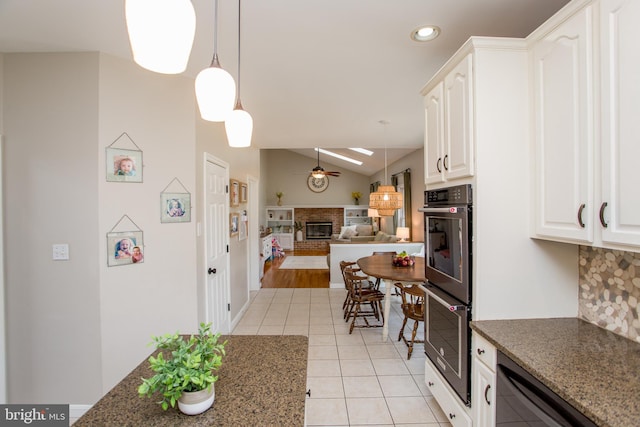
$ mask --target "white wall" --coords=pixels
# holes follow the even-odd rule
[[[195,99],[192,80],[184,77],[158,74],[142,69],[131,62],[106,55],[100,55],[99,108],[99,124],[98,141],[94,148],[98,157],[93,176],[98,184],[99,196],[98,232],[94,237],[99,249],[101,325],[104,387],[102,391],[107,391],[149,354],[150,336],[178,331],[188,333],[197,332],[196,231],[194,219],[188,223],[160,223],[160,193],[176,176],[192,195],[192,209],[197,210],[199,205],[195,195]],[[143,152],[144,174],[142,183],[115,183],[105,181],[105,149],[125,131]],[[103,238],[126,213],[144,232],[144,264],[107,267],[107,248]],[[127,147],[127,137],[115,143],[115,147]]]
[[[102,392],[101,367],[102,359],[101,346],[99,266],[101,262],[98,241],[100,230],[98,224],[99,195],[97,172],[99,158],[98,135],[98,92],[99,58],[97,54],[7,54],[4,58],[4,92],[3,107],[5,138],[4,179],[5,224],[6,272],[8,391],[9,402],[83,403],[95,400]],[[52,261],[53,243],[69,243],[70,261]]]
[[[196,226],[201,217],[203,152],[207,151],[231,164],[230,177],[261,174],[258,149],[232,150],[227,146],[223,125],[202,122],[197,113],[192,78],[151,73],[126,60],[95,53],[68,54],[5,54],[2,75],[2,119],[6,145],[4,164],[5,189],[4,196],[6,267],[8,392],[9,402],[92,404],[150,354],[150,336],[172,332],[196,332],[198,321],[205,319],[202,307],[204,240],[196,236]],[[143,152],[144,172],[143,183],[106,183],[105,148],[126,131]],[[144,233],[145,263],[107,268],[106,235],[126,213]],[[192,194],[192,221],[188,223],[160,224],[160,193],[176,176]],[[248,301],[246,272],[247,240],[241,242],[231,239],[232,319]],[[70,261],[51,261],[53,243],[69,243]]]

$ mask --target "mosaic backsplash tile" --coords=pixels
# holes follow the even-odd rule
[[[638,303],[640,299],[640,253],[629,252],[585,246],[580,246],[579,257],[579,316],[583,319],[615,333],[640,343],[640,324]]]

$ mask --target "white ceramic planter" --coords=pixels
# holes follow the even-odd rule
[[[210,392],[208,389],[195,392],[184,392],[178,401],[178,407],[180,411],[187,415],[196,415],[205,411],[211,407],[215,399],[215,395],[214,384],[212,384]]]

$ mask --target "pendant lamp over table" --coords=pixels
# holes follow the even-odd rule
[[[240,59],[241,51],[240,47],[241,17],[241,0],[238,0],[238,84],[237,100],[235,108],[225,120],[225,127],[228,143],[230,147],[249,147],[251,144],[253,125],[253,120],[250,114],[243,109],[240,97]]]
[[[233,109],[236,96],[236,86],[233,78],[228,72],[221,68],[218,57],[217,50],[218,8],[218,0],[215,0],[214,25],[214,49],[213,58],[210,67],[203,70],[196,76],[195,86],[196,96],[201,116],[204,120],[216,122],[224,122]]]
[[[191,0],[125,0],[125,12],[127,28],[134,61],[142,67],[154,72],[166,74],[178,74],[185,71],[193,44],[196,26],[196,16]]]
[[[396,191],[394,185],[380,185],[376,192],[370,194],[369,199],[369,207],[378,211],[379,216],[393,216],[396,210],[402,208],[403,204],[403,198],[402,194]],[[387,153],[386,142],[385,145],[385,167],[384,178],[386,183],[387,177]],[[380,120],[379,123],[386,126],[390,123],[385,120]]]

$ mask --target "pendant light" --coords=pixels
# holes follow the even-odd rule
[[[235,83],[232,76],[220,66],[217,53],[218,8],[218,0],[215,0],[214,25],[214,52],[212,61],[210,67],[203,70],[197,75],[195,82],[195,89],[197,101],[201,116],[204,120],[216,122],[224,121],[233,109],[236,93]]]
[[[125,12],[127,28],[134,61],[143,68],[159,73],[168,74],[178,74],[185,71],[194,39],[196,24],[196,16],[191,0],[125,0]]]
[[[402,207],[403,203],[403,197],[401,193],[395,191],[395,187],[392,185],[380,185],[376,192],[370,194],[369,199],[369,207],[372,209],[377,209],[379,216],[393,216],[396,210]],[[386,184],[387,176],[387,154],[386,141],[385,144],[385,165],[384,178]],[[379,123],[386,126],[389,122],[385,120],[380,120]]]
[[[235,109],[229,115],[225,121],[225,126],[229,147],[250,147],[253,127],[253,120],[250,114],[242,108],[240,96],[240,59],[241,51],[240,47],[241,41],[240,33],[241,13],[241,0],[238,0],[238,66],[237,99]]]

